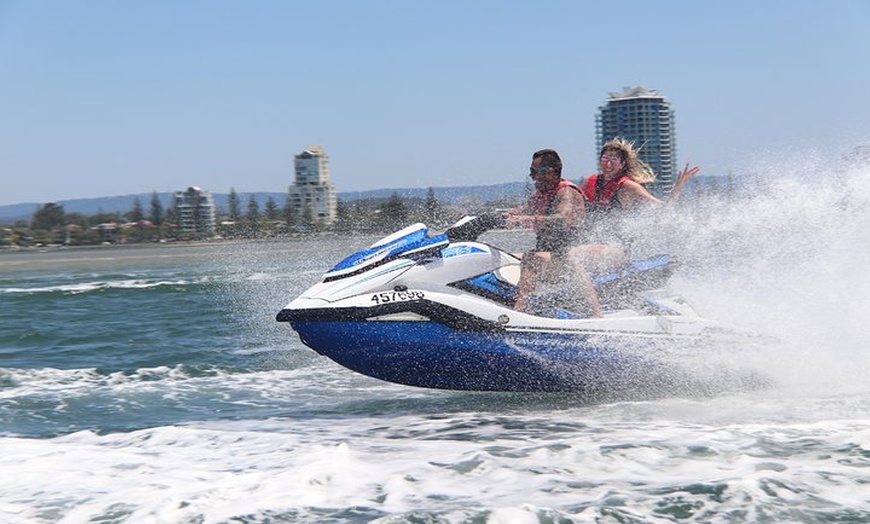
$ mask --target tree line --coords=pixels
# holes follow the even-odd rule
[[[133,243],[282,237],[325,232],[348,233],[373,233],[391,231],[415,222],[424,222],[432,228],[442,228],[465,214],[475,212],[484,207],[513,205],[505,202],[465,202],[455,205],[445,205],[437,199],[433,188],[428,188],[426,198],[404,198],[394,192],[389,198],[337,201],[337,220],[327,225],[314,219],[310,208],[296,209],[291,203],[289,193],[286,201],[280,205],[270,195],[262,206],[251,194],[245,203],[231,187],[225,209],[216,209],[215,230],[183,231],[178,227],[179,213],[175,206],[164,207],[155,190],[146,207],[137,196],[128,212],[101,212],[91,215],[73,212],[67,214],[60,203],[49,203],[39,206],[29,221],[21,220],[0,229],[0,247],[52,245],[95,245],[107,243]]]

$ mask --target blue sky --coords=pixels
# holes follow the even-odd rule
[[[870,140],[870,4],[864,0],[803,1],[622,1],[618,2],[457,0],[233,1],[0,0],[0,204],[61,201],[66,199],[170,191],[196,185],[217,192],[285,191],[292,178],[292,156],[311,144],[322,144],[330,157],[332,177],[340,192],[379,188],[493,184],[524,179],[532,151],[546,146],[560,150],[569,176],[577,179],[595,171],[594,115],[609,93],[635,84],[661,90],[676,112],[679,163],[699,163],[706,174],[745,173],[756,163],[802,154],[839,155]]]

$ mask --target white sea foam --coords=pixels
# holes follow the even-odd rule
[[[235,374],[216,368],[211,372],[198,371],[195,375],[184,365],[177,365],[172,367],[164,366],[140,369],[133,372],[118,372],[104,373],[94,369],[62,369],[48,368],[34,369],[0,368],[0,382],[4,386],[0,391],[0,399],[24,399],[36,395],[69,398],[75,396],[103,392],[110,396],[128,395],[132,393],[159,391],[168,396],[186,391],[229,389],[281,393],[275,387],[285,381],[291,381],[300,375],[309,381],[319,375],[317,369],[294,369],[242,374]],[[326,383],[336,378],[334,373],[319,377]]]
[[[473,414],[433,418],[408,417],[311,420],[282,419],[158,428],[108,435],[81,432],[48,440],[4,439],[0,468],[8,473],[0,478],[0,517],[31,522],[76,522],[114,514],[127,514],[130,522],[224,522],[243,517],[285,515],[286,521],[317,522],[319,517],[348,508],[365,509],[384,519],[421,512],[440,515],[450,523],[487,514],[486,522],[521,522],[546,512],[590,522],[612,511],[640,517],[682,507],[690,514],[708,511],[721,515],[740,510],[750,522],[763,515],[788,516],[789,507],[813,497],[818,511],[866,507],[870,500],[861,486],[870,481],[864,456],[870,448],[870,432],[866,420],[784,424],[774,429],[767,424],[701,425],[662,418],[628,423],[621,417],[609,419],[607,413],[571,411],[564,412],[562,419],[594,418],[595,422],[554,425],[547,419],[518,415],[504,417]],[[52,513],[64,516],[56,521],[44,517]]]
[[[200,284],[210,281],[207,276],[192,280],[185,279],[173,280],[153,280],[133,279],[102,281],[82,282],[41,287],[37,286],[31,287],[12,287],[0,288],[0,294],[26,294],[51,293],[78,294],[111,289],[145,289],[169,286],[187,286],[195,284]]]

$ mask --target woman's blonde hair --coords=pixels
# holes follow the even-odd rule
[[[633,181],[643,184],[655,181],[655,174],[650,166],[638,158],[637,152],[632,143],[625,139],[620,137],[615,137],[605,143],[602,147],[599,155],[599,159],[603,156],[606,151],[614,151],[619,155],[624,165],[622,172],[630,177]]]

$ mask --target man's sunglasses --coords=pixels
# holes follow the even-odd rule
[[[554,168],[551,166],[540,166],[536,167],[532,166],[534,167],[530,167],[530,171],[529,176],[534,178],[536,176],[543,174],[547,171]]]

